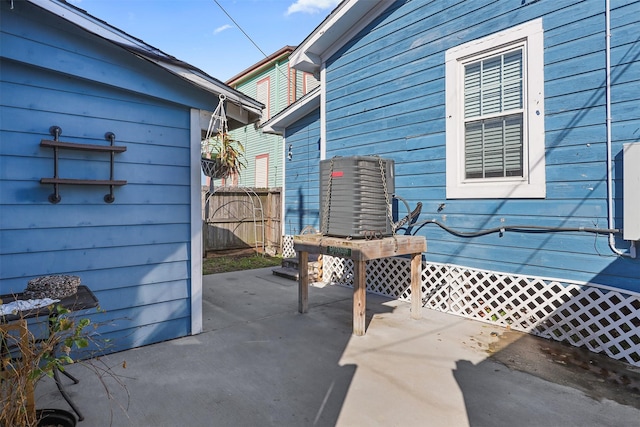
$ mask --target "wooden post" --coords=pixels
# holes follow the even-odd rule
[[[354,294],[353,299],[353,334],[359,336],[363,336],[365,333],[366,296],[366,261],[354,261],[354,269],[353,290]]]
[[[415,253],[411,255],[411,286],[410,284],[411,292],[411,319],[420,319],[422,314],[422,297],[421,284],[422,262],[422,253]]]
[[[308,313],[308,293],[309,289],[308,276],[308,252],[304,251],[298,251],[298,260],[299,278],[298,282],[299,286],[298,293],[298,311],[301,313]]]

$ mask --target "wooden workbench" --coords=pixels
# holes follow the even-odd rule
[[[353,296],[353,334],[359,336],[365,335],[366,289],[366,261],[403,255],[411,255],[411,318],[416,319],[421,318],[421,275],[422,253],[426,251],[426,239],[422,236],[404,236],[387,237],[373,240],[359,239],[350,239],[317,235],[294,235],[294,250],[298,253],[299,269],[299,287],[298,311],[305,314],[308,310],[308,253],[320,254],[349,259],[354,262]]]

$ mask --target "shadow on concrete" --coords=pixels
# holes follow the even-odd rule
[[[633,426],[640,417],[640,410],[632,405],[636,396],[625,389],[621,400],[591,393],[587,387],[559,381],[561,376],[570,380],[577,374],[571,366],[553,361],[562,357],[550,348],[523,346],[531,336],[433,310],[424,310],[422,320],[410,319],[410,304],[371,294],[367,294],[366,336],[352,336],[352,289],[340,286],[310,287],[308,314],[297,313],[297,282],[272,275],[269,268],[205,276],[203,282],[203,333],[104,356],[100,361],[105,369],[98,375],[86,372],[81,364],[67,367],[81,382],[66,388],[87,417],[81,426],[281,426],[401,426],[405,427],[442,426]],[[46,379],[36,388],[38,407],[69,409],[51,381]],[[540,374],[545,363],[559,369],[544,377]],[[602,387],[612,386],[605,380]]]
[[[469,425],[475,426],[515,425],[522,426],[626,426],[630,418],[621,412],[633,413],[633,408],[640,409],[640,370],[622,362],[559,342],[521,333],[506,330],[501,333],[491,333],[496,340],[483,347],[489,357],[478,363],[458,359],[453,374],[463,394]],[[606,409],[597,411],[587,410],[597,404]],[[550,386],[562,391],[552,395],[548,393]],[[519,407],[517,412],[512,407]]]
[[[178,426],[329,426],[336,425],[357,367],[353,364],[341,364],[340,360],[351,338],[351,289],[337,286],[310,289],[308,314],[297,313],[297,282],[283,279],[270,274],[270,268],[203,276],[203,334],[187,337],[109,355],[102,358],[109,373],[87,373],[79,366],[69,367],[70,372],[82,379],[80,383],[66,388],[86,417],[83,426]],[[38,406],[66,407],[54,385],[45,379],[38,388]],[[387,298],[370,298],[366,317],[368,326],[375,315],[393,311],[382,304]]]

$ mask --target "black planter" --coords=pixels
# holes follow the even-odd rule
[[[204,175],[215,179],[219,179],[226,178],[230,175],[228,167],[222,165],[221,161],[218,159],[211,159],[201,158],[201,167]]]
[[[71,412],[60,409],[43,409],[39,410],[36,410],[36,418],[38,421],[37,427],[75,427],[77,422],[75,416]]]

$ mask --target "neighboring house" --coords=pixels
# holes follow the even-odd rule
[[[267,132],[273,132],[284,136],[287,152],[285,163],[285,183],[283,187],[283,210],[282,214],[283,236],[292,236],[301,233],[307,226],[319,231],[319,163],[321,159],[320,112],[320,102],[321,88],[317,87],[294,104],[266,123],[263,129]],[[287,253],[286,240],[283,244],[283,254]]]
[[[0,94],[0,294],[22,292],[31,278],[56,274],[75,274],[95,293],[104,312],[92,316],[95,323],[105,324],[98,330],[103,338],[113,338],[108,351],[126,349],[202,331],[201,301],[202,224],[200,155],[200,138],[222,93],[226,96],[229,124],[233,129],[259,120],[262,104],[185,63],[158,50],[63,1],[31,0],[0,2]],[[63,184],[58,189],[59,200],[51,196],[55,186],[40,180],[54,178],[54,149],[40,142],[57,138],[49,132],[54,125],[62,129],[58,141],[82,145],[59,149],[57,177],[84,180],[115,180],[112,194],[109,185]],[[109,152],[83,151],[85,145],[105,147],[112,144],[127,150],[114,153],[112,164]]]
[[[423,202],[422,213],[411,233],[427,236],[422,295],[425,306],[564,341],[640,366],[640,261],[636,253],[640,232],[639,127],[640,47],[638,43],[640,1],[558,1],[364,1],[344,0],[290,56],[291,67],[321,75],[321,93],[299,101],[262,126],[265,131],[283,134],[294,155],[286,165],[285,234],[297,234],[306,226],[318,227],[318,161],[336,156],[375,155],[395,160],[395,191],[412,206]],[[408,299],[407,260],[388,259],[384,267],[369,266],[369,290]],[[325,256],[324,280],[348,280],[349,264]]]
[[[256,99],[265,105],[262,121],[267,120],[319,85],[319,82],[312,73],[294,70],[289,67],[289,56],[296,47],[286,46],[228,80],[226,84],[249,96]],[[256,126],[251,125],[231,132],[233,138],[241,142],[245,148],[246,168],[239,177],[235,176],[226,180],[225,185],[237,185],[249,187],[266,188],[282,187],[283,178],[283,154],[282,137],[278,135],[266,134]]]

